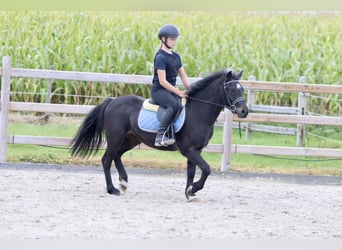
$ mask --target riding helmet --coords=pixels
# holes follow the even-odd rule
[[[165,24],[167,25],[162,26],[159,31],[158,34],[158,38],[161,40],[162,37],[173,37],[177,38],[180,35],[178,30],[176,26],[169,24]]]

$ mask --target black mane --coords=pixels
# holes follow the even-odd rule
[[[198,92],[199,91],[205,88],[210,84],[213,82],[218,80],[219,79],[223,82],[227,72],[226,70],[223,70],[215,72],[204,78],[192,83],[190,91],[188,93],[189,96],[191,96]],[[222,77],[222,81],[221,79]]]

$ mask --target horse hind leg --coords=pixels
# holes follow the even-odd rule
[[[107,149],[102,158],[102,163],[105,176],[106,185],[107,191],[109,194],[120,195],[120,190],[114,187],[113,182],[112,184],[111,171],[112,159],[108,154]]]
[[[121,159],[121,156],[119,156],[114,160],[115,164],[115,165],[118,171],[119,177],[119,186],[122,191],[126,191],[128,187],[128,176]]]
[[[121,159],[122,155],[126,152],[132,149],[141,142],[133,135],[131,134],[127,135],[119,151],[114,159],[115,165],[117,169],[119,176],[119,183],[121,190],[126,191],[128,187],[128,176],[124,166]]]

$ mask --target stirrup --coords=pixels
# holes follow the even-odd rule
[[[176,140],[168,138],[167,140],[155,141],[155,142],[154,146],[159,147],[163,146],[168,147],[166,146],[172,145],[176,142],[174,141]]]
[[[166,146],[166,147],[175,143],[175,139],[171,138],[169,138],[165,135],[167,134],[165,132],[162,136],[160,141],[156,138],[154,146],[158,147],[165,146]]]
[[[165,138],[164,136],[160,144],[163,146],[167,146],[171,145],[175,143],[175,140],[171,138],[169,138],[165,136]]]

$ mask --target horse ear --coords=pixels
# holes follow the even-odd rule
[[[241,70],[239,74],[238,73],[239,79],[240,79],[243,73],[243,70]]]
[[[226,76],[226,81],[230,81],[231,80],[233,75],[233,71],[230,69],[228,69]]]

